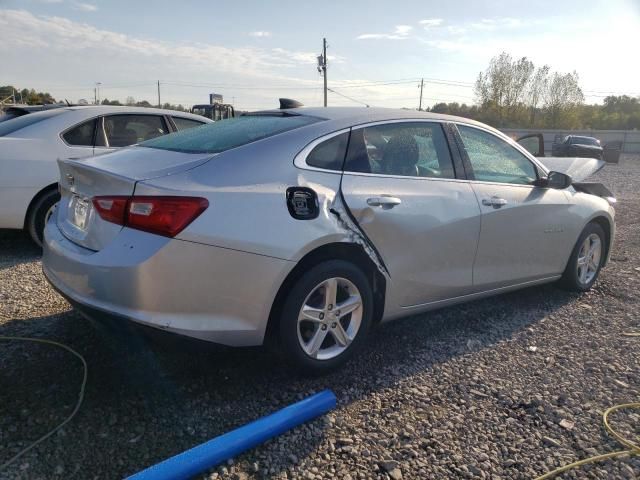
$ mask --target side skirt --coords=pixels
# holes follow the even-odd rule
[[[562,275],[556,275],[548,277],[484,291],[432,302],[412,306],[402,307],[397,311],[389,314],[382,319],[382,322],[388,321],[408,315],[434,310],[440,308],[496,295],[537,285],[554,282],[560,279]]]

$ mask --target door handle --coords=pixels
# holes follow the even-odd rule
[[[376,207],[381,207],[384,209],[389,209],[394,207],[397,205],[401,204],[401,199],[396,197],[388,196],[380,196],[378,197],[374,197],[368,198],[366,202],[369,206]]]
[[[508,203],[504,198],[496,197],[498,196],[494,196],[489,199],[482,199],[482,204],[486,206],[491,206],[495,208],[500,208]]]

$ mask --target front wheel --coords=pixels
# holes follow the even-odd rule
[[[279,327],[279,335],[284,354],[293,366],[308,373],[320,374],[336,368],[346,362],[365,341],[371,326],[373,315],[373,295],[369,281],[362,271],[353,264],[338,259],[319,264],[304,274],[297,282],[285,300]]]
[[[561,285],[569,290],[581,292],[589,290],[596,281],[605,258],[606,246],[606,236],[601,226],[596,223],[590,223],[585,228],[578,239],[561,280]]]

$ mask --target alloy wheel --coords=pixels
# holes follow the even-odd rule
[[[303,303],[298,315],[297,328],[298,341],[304,352],[309,356],[318,360],[327,360],[337,357],[348,348],[355,338],[361,326],[363,313],[362,297],[357,287],[350,281],[344,278],[334,277],[325,280],[314,287]]]
[[[599,236],[592,232],[584,241],[579,250],[577,261],[577,276],[580,283],[584,285],[588,284],[593,280],[599,269],[602,251],[602,243]]]

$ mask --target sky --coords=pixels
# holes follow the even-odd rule
[[[556,1],[457,0],[452,2],[424,0],[263,1],[187,0],[176,1],[72,0],[0,0],[0,84],[51,92],[55,98],[76,102],[82,98],[92,101],[97,82],[100,98],[125,100],[129,96],[157,104],[157,80],[160,84],[161,102],[189,105],[208,102],[208,93],[220,93],[240,111],[276,107],[278,97],[293,98],[311,106],[322,105],[322,79],[316,67],[324,36],[328,42],[328,105],[361,105],[418,108],[420,78],[424,78],[423,107],[439,102],[474,103],[473,82],[493,57],[504,51],[517,58],[526,56],[538,66],[546,64],[558,72],[577,71],[588,103],[599,103],[608,94],[640,95],[640,64],[637,60],[640,37],[640,0],[574,0]]]

